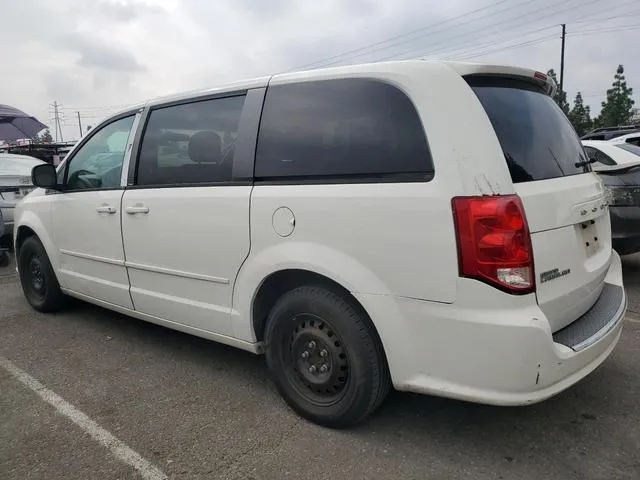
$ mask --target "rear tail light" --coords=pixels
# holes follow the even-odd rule
[[[482,281],[509,293],[524,294],[533,292],[535,288],[532,245],[522,202],[517,195],[498,196],[456,197],[452,199],[452,204],[457,236],[460,275]]]

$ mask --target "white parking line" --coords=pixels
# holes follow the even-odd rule
[[[145,480],[167,480],[167,475],[102,427],[92,419],[27,373],[19,368],[9,360],[0,355],[0,365],[21,383],[39,395],[43,400],[51,405],[61,414],[65,416],[87,433],[95,440],[108,449],[113,455],[139,472]]]
[[[625,320],[632,323],[640,323],[640,313],[635,312],[628,309],[625,316]]]

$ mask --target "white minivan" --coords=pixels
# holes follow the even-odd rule
[[[16,212],[15,244],[21,283],[28,302],[39,311],[55,311],[71,296],[135,317],[264,355],[277,388],[292,408],[304,417],[326,426],[343,427],[360,422],[380,404],[390,388],[498,405],[526,405],[551,397],[583,378],[606,359],[620,338],[626,306],[619,256],[612,250],[607,199],[575,132],[552,98],[553,82],[544,74],[523,68],[416,60],[353,66],[273,76],[219,88],[154,100],[109,118],[78,143],[57,171],[50,165],[35,166],[32,179],[39,188],[20,203]]]

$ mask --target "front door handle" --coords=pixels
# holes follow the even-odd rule
[[[126,213],[131,215],[136,214],[146,214],[149,212],[149,208],[139,204],[135,204],[137,205],[131,205],[126,207],[125,209]]]
[[[116,208],[112,206],[108,205],[104,204],[106,205],[101,205],[95,208],[98,213],[115,214],[116,212]]]

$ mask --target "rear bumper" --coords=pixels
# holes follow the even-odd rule
[[[619,254],[623,255],[632,254],[640,251],[640,207],[629,206],[623,207],[609,207],[610,213],[612,237],[612,243],[613,247]]]
[[[411,299],[385,296],[358,295],[359,299],[372,315],[381,336],[387,355],[395,389],[496,405],[524,405],[538,402],[553,396],[574,384],[597,368],[615,348],[621,334],[627,299],[623,289],[614,313],[599,323],[600,327],[589,336],[589,340],[575,350],[554,340],[548,321],[531,296],[517,297],[506,295],[478,282],[459,279],[459,298],[474,298],[473,305],[439,304]],[[622,287],[622,274],[619,256],[615,252],[605,281],[613,286]]]

